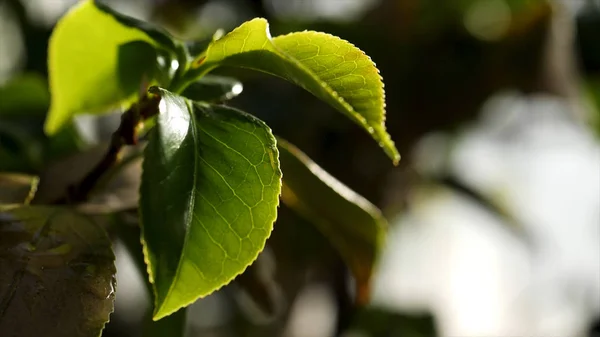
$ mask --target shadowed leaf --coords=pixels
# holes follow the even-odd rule
[[[83,337],[94,337],[99,336],[113,309],[115,281],[114,255],[108,238],[104,230],[87,218],[66,209],[43,207],[24,206],[16,208],[5,208],[0,213],[0,332],[10,332],[8,336]]]
[[[284,174],[282,193],[282,200],[286,205],[311,221],[329,240],[339,253],[352,272],[356,280],[357,290],[357,302],[363,304],[368,301],[370,289],[370,279],[384,241],[387,224],[379,210],[364,198],[354,192],[330,175],[294,146],[281,139],[278,139],[281,166]]]

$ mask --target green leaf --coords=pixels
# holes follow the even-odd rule
[[[34,74],[26,74],[15,78],[10,81],[5,85],[0,88],[0,116],[33,116],[38,115],[43,116],[47,111],[50,99],[46,82],[41,76]]]
[[[368,301],[371,275],[375,266],[385,238],[387,224],[379,209],[347,187],[330,175],[294,146],[283,140],[278,138],[278,144],[282,170],[285,174],[282,189],[282,202],[311,221],[330,241],[350,268],[356,280],[357,286],[357,302],[363,304]]]
[[[299,32],[277,37],[271,39],[267,21],[263,19],[255,19],[243,24],[222,38],[214,41],[209,46],[206,54],[197,60],[195,65],[201,73],[209,71],[215,67],[223,65],[249,68],[272,74],[288,80],[300,86],[331,105],[368,131],[396,164],[400,157],[385,127],[385,108],[383,84],[379,71],[369,57],[360,50],[348,42],[332,35],[311,31]]]
[[[132,19],[125,20],[123,16],[116,16],[114,12],[108,12],[105,7],[98,7],[93,0],[84,0],[72,8],[56,25],[49,42],[49,77],[51,96],[51,108],[44,127],[47,134],[54,134],[77,113],[101,113],[125,103],[136,97],[143,81],[151,82],[158,77],[165,77],[156,70],[161,66],[156,62],[159,55],[164,55],[164,50],[156,50],[162,46],[173,47],[166,42],[166,38],[147,29],[141,30],[141,23],[134,26]]]
[[[208,47],[213,41],[221,38],[225,33],[223,29],[217,29],[211,37],[205,38],[200,40],[187,43],[186,48],[190,56],[195,59],[202,56],[206,51]]]
[[[0,204],[28,204],[33,198],[37,189],[39,180],[38,177],[21,174],[7,173],[0,173]]]
[[[213,292],[229,282],[255,260],[270,234],[276,217],[281,181],[276,141],[268,127],[261,121],[243,112],[226,107],[196,103],[160,89],[162,98],[156,127],[150,131],[149,141],[145,150],[140,198],[140,210],[146,258],[155,295],[154,319],[159,319]]]
[[[87,218],[66,209],[43,207],[22,206],[18,208],[4,209],[0,214],[0,331],[8,332],[10,336],[81,337],[92,337],[99,336],[113,309],[115,282],[114,256],[110,242],[104,230]]]
[[[94,4],[98,10],[102,11],[110,15],[122,25],[142,31],[155,42],[157,43],[166,50],[175,52],[180,48],[184,47],[172,37],[168,32],[163,29],[146,22],[127,16],[115,11],[108,6],[97,0],[95,0]]]
[[[206,75],[188,86],[181,95],[194,101],[219,102],[229,100],[240,94],[243,89],[242,83],[235,79],[229,77]]]

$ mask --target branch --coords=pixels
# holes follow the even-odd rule
[[[68,188],[67,195],[56,202],[58,204],[83,202],[87,200],[91,192],[101,177],[114,165],[120,160],[120,155],[124,146],[129,145],[136,145],[138,142],[137,130],[141,122],[158,114],[158,104],[160,101],[160,95],[153,93],[146,93],[141,99],[122,114],[120,124],[118,128],[112,135],[110,144],[107,152],[102,159],[83,179],[80,183],[72,185]]]

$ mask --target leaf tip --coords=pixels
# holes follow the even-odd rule
[[[60,114],[55,111],[56,110],[51,108],[45,121],[44,126],[44,133],[49,136],[51,136],[55,134],[63,127],[65,123],[67,118],[65,118]]]
[[[401,158],[400,154],[397,151],[395,147],[394,147],[392,151],[393,152],[388,152],[388,156],[392,159],[392,162],[394,166],[398,166]]]
[[[153,321],[158,321],[167,316],[168,316],[174,312],[166,312],[163,310],[162,310],[155,308],[152,318]]]
[[[158,302],[158,297],[157,299],[152,316],[152,321],[157,321],[162,319],[173,314],[179,310],[187,306],[192,303],[184,305],[177,305],[172,302],[174,301],[169,301],[169,298],[164,298],[160,304]]]
[[[378,142],[379,146],[383,149],[386,154],[392,161],[394,166],[398,166],[400,161],[401,157],[396,147],[394,142],[389,134],[385,129],[385,126],[382,125],[377,127],[370,129],[370,132],[373,136]]]

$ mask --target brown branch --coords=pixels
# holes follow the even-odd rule
[[[120,160],[120,155],[124,146],[129,145],[136,145],[138,142],[138,128],[141,122],[158,114],[158,104],[160,100],[160,96],[153,93],[146,93],[141,99],[122,114],[120,124],[118,128],[112,135],[110,144],[107,152],[100,162],[77,184],[69,186],[66,196],[56,201],[55,204],[74,203],[83,202],[87,200],[90,193],[96,185],[99,179],[114,165]]]

